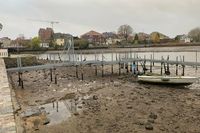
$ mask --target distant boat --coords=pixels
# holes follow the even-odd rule
[[[197,81],[198,81],[198,78],[197,77],[181,76],[138,76],[138,82],[146,83],[159,84],[167,84],[182,85],[188,85],[192,84]]]

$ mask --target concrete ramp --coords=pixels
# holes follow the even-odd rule
[[[11,96],[11,88],[10,90],[8,79],[6,70],[4,61],[1,57],[0,59],[0,133],[16,133],[16,128],[14,115],[13,110],[13,106]]]

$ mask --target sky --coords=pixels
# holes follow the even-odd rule
[[[150,33],[154,31],[158,31],[162,33],[171,37],[174,37],[179,34],[186,34],[192,29],[200,26],[200,0],[0,0],[0,21],[3,25],[3,29],[0,32],[0,37],[9,37],[13,39],[17,37],[22,34],[27,38],[33,37],[38,35],[39,28],[51,27],[50,23],[42,21],[58,21],[60,23],[54,25],[54,31],[56,32],[69,33],[75,36],[79,36],[91,30],[94,30],[100,32],[107,32],[114,31],[116,32],[120,25],[127,24],[131,26],[136,33],[141,32]],[[33,21],[34,20],[43,20],[41,21]]]

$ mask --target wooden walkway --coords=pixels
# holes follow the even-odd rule
[[[0,133],[16,133],[16,128],[14,116],[13,110],[13,106],[11,98],[11,88],[10,90],[8,79],[6,70],[4,61],[1,57],[0,59]]]
[[[9,72],[17,72],[30,71],[46,69],[51,69],[61,67],[78,66],[91,65],[95,66],[110,65],[114,65],[121,64],[125,63],[125,64],[129,63],[129,64],[134,62],[136,63],[138,62],[153,63],[168,64],[173,65],[190,66],[200,66],[200,63],[196,62],[186,62],[182,61],[164,60],[149,59],[135,58],[125,58],[117,61],[94,61],[96,60],[90,61],[72,61],[59,63],[55,63],[42,65],[34,66],[22,67],[10,68],[6,70]]]

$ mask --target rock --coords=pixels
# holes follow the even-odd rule
[[[148,119],[149,124],[150,123],[154,123],[155,122],[154,119]]]
[[[46,125],[50,123],[50,119],[46,118],[43,123],[43,125]]]
[[[122,85],[118,82],[114,81],[114,87],[118,87]]]
[[[151,115],[150,113],[149,118],[156,119],[157,119],[157,115],[151,112]]]
[[[130,104],[129,106],[128,104],[127,109],[132,109],[133,108]]]
[[[75,112],[74,115],[77,116],[80,114],[77,112]]]
[[[145,126],[145,129],[148,130],[153,130],[153,126],[149,123],[148,122]]]
[[[93,100],[97,100],[98,98],[98,96],[94,95],[93,98]]]

